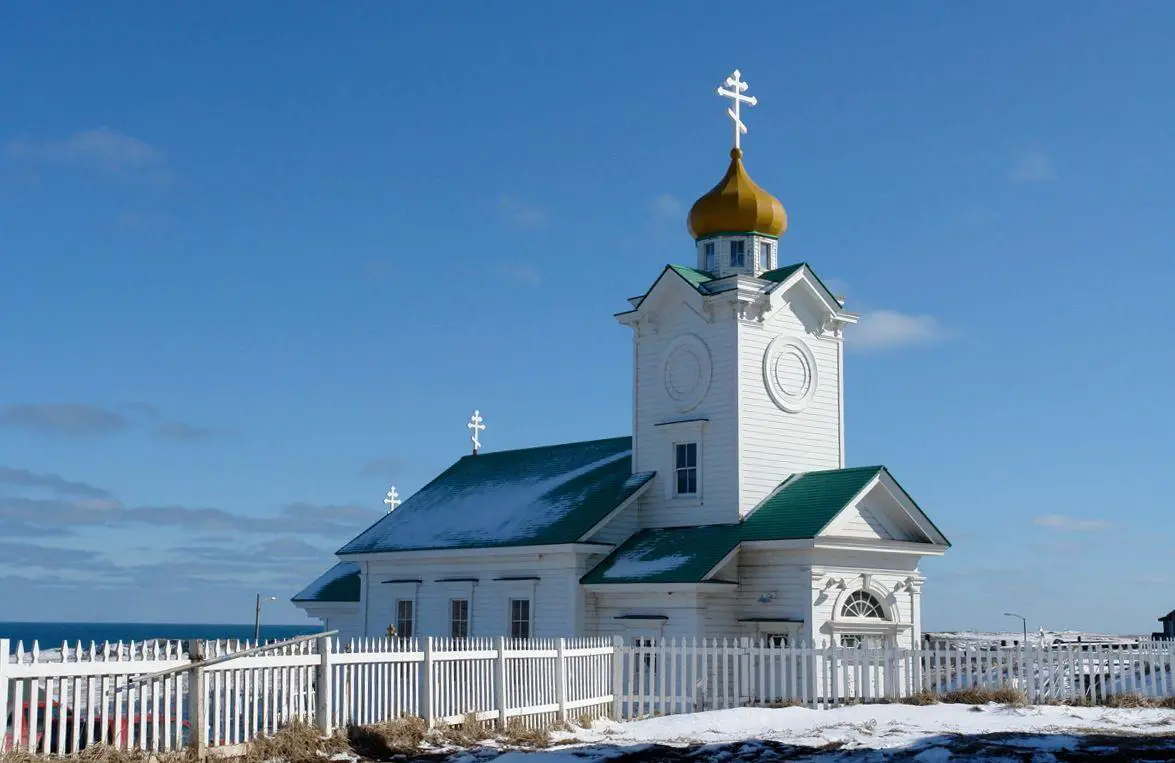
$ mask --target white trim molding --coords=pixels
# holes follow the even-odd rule
[[[710,350],[702,338],[692,333],[685,333],[673,339],[662,354],[661,365],[664,389],[667,397],[678,411],[683,413],[694,409],[702,402],[709,390],[711,384],[713,368]]]
[[[781,335],[771,341],[764,352],[762,364],[763,379],[767,392],[777,407],[786,412],[799,414],[809,406],[816,393],[819,383],[816,359],[810,347],[800,337]],[[800,380],[798,388],[790,390],[780,376],[789,370],[798,370]]]

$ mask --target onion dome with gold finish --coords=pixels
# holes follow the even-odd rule
[[[711,190],[695,202],[688,215],[688,230],[695,240],[718,234],[732,234],[755,233],[778,238],[787,229],[787,215],[780,201],[755,183],[748,175],[742,163],[742,150],[737,147],[731,150],[731,162],[723,179]]]

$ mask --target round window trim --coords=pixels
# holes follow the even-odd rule
[[[797,337],[778,336],[769,344],[764,354],[763,365],[764,384],[774,403],[782,410],[792,413],[799,413],[809,406],[815,394],[818,384],[818,375],[815,357],[806,343]]]
[[[662,371],[664,388],[669,399],[679,412],[686,412],[698,406],[707,394],[712,380],[712,363],[709,349],[703,340],[695,334],[684,334],[674,339],[663,352]]]

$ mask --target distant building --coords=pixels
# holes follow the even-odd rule
[[[1154,634],[1155,638],[1160,638],[1164,639],[1175,640],[1175,610],[1173,610],[1158,619],[1162,626],[1162,630]]]

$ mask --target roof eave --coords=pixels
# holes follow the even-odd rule
[[[738,583],[709,581],[688,583],[677,582],[669,583],[656,583],[633,581],[620,581],[605,583],[596,582],[590,583],[580,583],[587,592],[617,592],[621,590],[628,592],[648,592],[652,593],[685,592],[729,591],[732,586],[737,587]]]
[[[557,553],[607,553],[615,548],[615,544],[573,542],[568,543],[522,544],[487,546],[468,546],[358,552],[339,556],[349,561],[360,562],[366,561],[373,562],[406,559],[461,556],[503,556]]]

